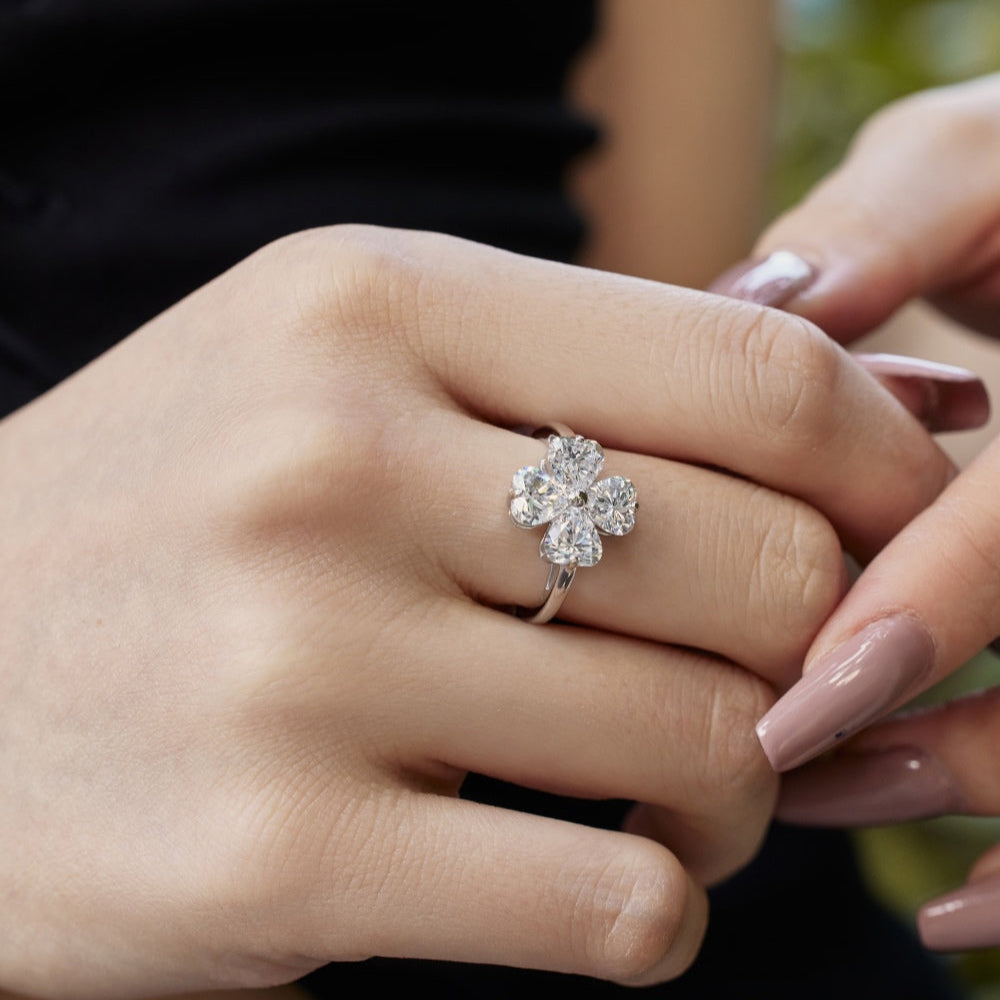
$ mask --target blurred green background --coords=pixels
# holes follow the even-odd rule
[[[780,3],[779,34],[784,69],[780,118],[779,159],[772,188],[775,209],[792,203],[841,158],[848,140],[861,122],[880,106],[913,91],[957,81],[1000,70],[1000,0],[784,0]]]
[[[1000,70],[1000,0],[780,0],[779,29],[782,65],[777,161],[774,166],[770,192],[770,215],[795,202],[842,158],[852,135],[866,118],[883,105],[916,90],[951,83]],[[899,827],[867,831],[857,836],[860,854],[874,891],[910,922],[919,903],[961,884],[972,861],[987,846],[1000,842],[1000,821],[951,818]],[[967,984],[970,997],[1000,1000],[1000,948],[947,959]],[[1000,660],[986,652],[947,683],[928,695],[931,700],[1000,682]],[[1000,762],[983,762],[987,766],[1000,766]]]

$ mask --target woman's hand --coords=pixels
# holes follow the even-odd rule
[[[1000,816],[1000,689],[991,689],[941,705],[904,715],[871,727],[834,754],[790,773],[783,783],[778,813],[786,821],[807,825],[856,826],[893,823],[954,813],[982,816]],[[922,907],[919,920],[921,937],[929,947],[945,950],[991,946],[1000,943],[1000,845],[983,855],[970,873],[967,885]]]
[[[799,204],[776,221],[758,242],[754,259],[727,272],[712,288],[745,299],[778,305],[811,319],[837,340],[846,343],[874,328],[910,299],[923,296],[957,320],[984,333],[1000,336],[1000,172],[995,168],[1000,154],[1000,73],[967,83],[920,93],[884,108],[861,129],[844,161]]]
[[[0,986],[41,996],[110,997],[288,981],[329,960],[399,955],[542,967],[642,983],[676,976],[695,955],[706,919],[703,886],[751,857],[770,817],[777,783],[753,737],[752,723],[771,703],[769,683],[788,684],[817,628],[844,591],[838,531],[859,554],[876,550],[936,495],[953,470],[918,424],[820,332],[797,318],[666,286],[523,258],[446,237],[352,227],[301,234],[267,248],[169,310],[85,370],[0,425],[0,608]],[[513,471],[542,459],[545,444],[501,428],[555,419],[608,446],[606,470],[633,478],[643,507],[633,533],[608,541],[602,565],[581,571],[561,614],[575,626],[532,626],[494,608],[537,603],[545,576],[537,536],[510,524],[506,498]],[[456,799],[469,769],[561,794],[637,799],[628,834],[594,830]]]
[[[761,264],[736,269],[726,280],[730,292],[759,299],[761,287],[786,299],[784,307],[819,323],[842,342],[863,334],[910,298],[924,295],[951,315],[986,333],[1000,332],[1000,75],[918,95],[881,111],[862,131],[843,165],[768,231],[760,243]],[[1000,633],[1000,441],[996,441],[872,562],[810,648],[803,679],[762,719],[758,732],[775,768],[785,771],[809,761],[952,672]],[[872,730],[832,759],[803,770],[785,785],[783,813],[799,821],[865,823],[956,811],[1000,813],[996,696],[987,695]],[[1000,944],[1000,881],[993,879],[925,909],[921,927],[929,944],[942,947]],[[983,408],[965,384],[942,394],[909,392],[899,383],[891,386],[910,409],[937,427],[970,425],[973,411]],[[1000,853],[985,857],[972,877],[1000,870]]]

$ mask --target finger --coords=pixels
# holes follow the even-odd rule
[[[707,906],[705,896],[666,849],[648,840],[458,800],[409,793],[379,804],[379,841],[395,845],[395,850],[382,852],[368,879],[355,879],[347,886],[342,871],[318,872],[293,924],[295,952],[305,949],[329,959],[372,955],[500,964],[578,974],[640,985],[674,979],[693,961],[705,929]],[[328,941],[342,905],[357,928],[353,954],[330,955]]]
[[[974,373],[965,369],[911,357],[883,354],[852,354],[856,363],[870,373],[931,432],[972,429],[983,425],[989,418],[989,399],[984,384]],[[816,271],[798,256],[788,251],[776,251],[760,262],[745,262],[721,274],[709,287],[710,291],[757,304],[780,307],[792,301],[816,279]],[[993,302],[1000,300],[1000,287]]]
[[[852,826],[900,822],[955,813],[986,816],[1000,814],[1000,772],[983,762],[1000,760],[1000,689],[993,689],[892,719],[863,732],[840,751],[788,774],[782,782],[778,816],[787,821],[809,825]]]
[[[377,324],[394,330],[426,364],[433,385],[465,408],[494,422],[514,426],[560,420],[609,447],[722,467],[818,506],[862,556],[878,548],[938,492],[952,472],[948,461],[906,411],[817,329],[778,312],[641,280],[533,260],[430,234],[394,234],[390,252],[370,263],[370,280],[391,286],[363,298],[377,314],[363,316],[367,328]],[[411,323],[400,323],[398,304],[387,318],[383,302],[399,303],[406,295],[416,299]]]
[[[684,857],[686,868],[699,885],[713,887],[739,872],[756,856],[766,836],[767,824],[758,829],[757,837],[748,846],[745,842],[738,852],[719,848],[718,817],[689,812],[681,812],[661,806],[640,802],[631,807],[622,825],[625,831],[669,846],[680,857]]]
[[[1000,450],[1000,441],[995,441],[945,492],[937,502],[909,525],[868,567],[816,639],[806,663],[805,675],[758,724],[758,734],[774,767],[787,770],[814,757],[887,713],[958,667],[1000,631],[1000,519],[996,511],[996,481]]]
[[[1000,775],[991,763],[1000,757],[1000,690],[992,689],[885,722],[863,733],[840,751],[785,776],[777,815],[787,822],[825,826],[858,826],[900,822],[955,813],[987,816],[1000,814]],[[920,932],[925,945],[940,951],[1000,945],[1000,848],[985,855],[975,867],[966,886],[926,904],[919,915]]]
[[[876,378],[931,432],[968,430],[980,427],[987,423],[990,415],[990,401],[985,385],[979,377],[967,369],[909,357],[881,354],[853,354],[855,361]]]
[[[782,306],[814,321],[838,340],[847,341],[875,327],[911,297],[944,295],[943,305],[965,307],[967,320],[986,321],[990,333],[997,329],[996,297],[990,314],[981,309],[990,292],[1000,290],[1000,190],[994,166],[1000,153],[1000,75],[925,93],[892,106],[873,118],[859,135],[844,163],[799,204],[774,223],[757,245],[758,266],[772,285],[783,276],[792,282],[808,264],[813,278]],[[722,291],[740,296],[762,283],[745,268]]]
[[[846,576],[839,542],[828,522],[803,503],[730,476],[686,464],[608,450],[600,477],[623,473],[636,484],[640,505],[634,530],[622,537],[605,536],[600,564],[580,569],[560,613],[560,618],[649,639],[709,650],[751,667],[766,678],[790,685],[816,632],[844,593]],[[538,556],[546,526],[526,531],[511,523],[506,492],[514,469],[543,462],[547,444],[443,412],[429,434],[427,420],[406,450],[415,468],[436,468],[435,492],[447,483],[447,502],[413,496],[415,524],[404,526],[407,541],[418,535],[465,592],[488,604],[530,607],[540,603],[549,565]],[[443,439],[456,443],[444,453],[434,443]]]
[[[406,671],[422,676],[433,669],[439,681],[431,688],[410,683],[384,695],[389,714],[400,697],[415,722],[394,738],[404,760],[422,758],[558,794],[581,797],[634,799],[666,807],[677,820],[664,820],[659,837],[702,881],[712,882],[749,861],[765,832],[778,784],[753,734],[753,721],[772,700],[770,688],[751,674],[730,664],[685,651],[570,626],[531,626],[512,617],[454,601],[433,610],[438,639],[414,650]]]

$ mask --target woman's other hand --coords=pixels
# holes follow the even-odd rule
[[[753,259],[730,270],[713,284],[714,290],[752,301],[767,293],[769,302],[809,318],[840,342],[848,342],[873,329],[909,300],[923,296],[956,320],[984,333],[1000,335],[1000,95],[1000,73],[964,84],[922,92],[893,104],[873,116],[860,131],[841,166],[816,186],[801,203],[775,221],[757,244]]]
[[[759,244],[758,263],[736,268],[714,286],[743,298],[759,298],[762,287],[789,310],[814,320],[843,343],[865,333],[912,297],[924,296],[953,317],[982,332],[1000,335],[1000,75],[915,96],[884,109],[863,128],[843,165],[769,229]],[[836,745],[956,669],[1000,632],[1000,441],[996,441],[870,564],[809,650],[804,677],[758,725],[763,746],[777,770],[793,769]],[[1000,809],[997,762],[997,697],[990,694],[875,728],[834,755],[795,774],[785,785],[782,812],[797,821],[863,823],[958,811],[995,815]],[[1000,871],[1000,856],[994,851],[973,872],[976,885],[924,910],[921,927],[928,944],[950,947],[1000,944],[1000,883],[979,878]],[[913,388],[874,367],[905,405],[936,429],[971,425],[984,402],[969,385],[952,385],[946,396]]]
[[[778,815],[791,823],[826,826],[857,826],[894,823],[949,814],[1000,816],[1000,689],[991,689],[892,719],[868,729],[837,752],[790,773],[783,782]],[[1000,850],[1000,846],[986,853],[974,867],[965,886],[922,907],[919,922],[921,937],[929,947],[946,950],[1000,945]]]
[[[110,997],[287,982],[328,961],[387,955],[524,965],[647,984],[679,974],[696,954],[706,917],[703,887],[752,856],[769,820],[778,784],[753,736],[753,722],[772,702],[770,683],[788,685],[816,631],[844,592],[839,534],[859,554],[877,549],[935,497],[954,470],[920,426],[823,334],[798,318],[663,285],[528,259],[442,236],[350,227],[301,234],[268,247],[183,301],[53,391],[0,424],[0,608],[0,985],[37,996]],[[631,476],[642,499],[636,530],[607,542],[600,566],[581,570],[561,612],[568,625],[532,626],[495,608],[537,603],[545,576],[538,536],[510,524],[507,493],[514,470],[541,461],[546,444],[502,428],[555,420],[607,445],[606,472]],[[468,770],[563,794],[638,800],[626,834],[592,829],[457,799]]]

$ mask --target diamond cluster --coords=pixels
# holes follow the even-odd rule
[[[599,533],[621,536],[631,531],[635,523],[637,496],[634,485],[626,477],[614,476],[596,481],[604,462],[604,451],[597,442],[580,436],[568,437],[553,435],[548,438],[548,453],[542,468],[531,466],[522,467],[514,475],[511,488],[510,515],[515,524],[527,528],[550,524],[540,544],[540,555],[549,562],[558,565],[594,566],[601,558],[603,549]]]

